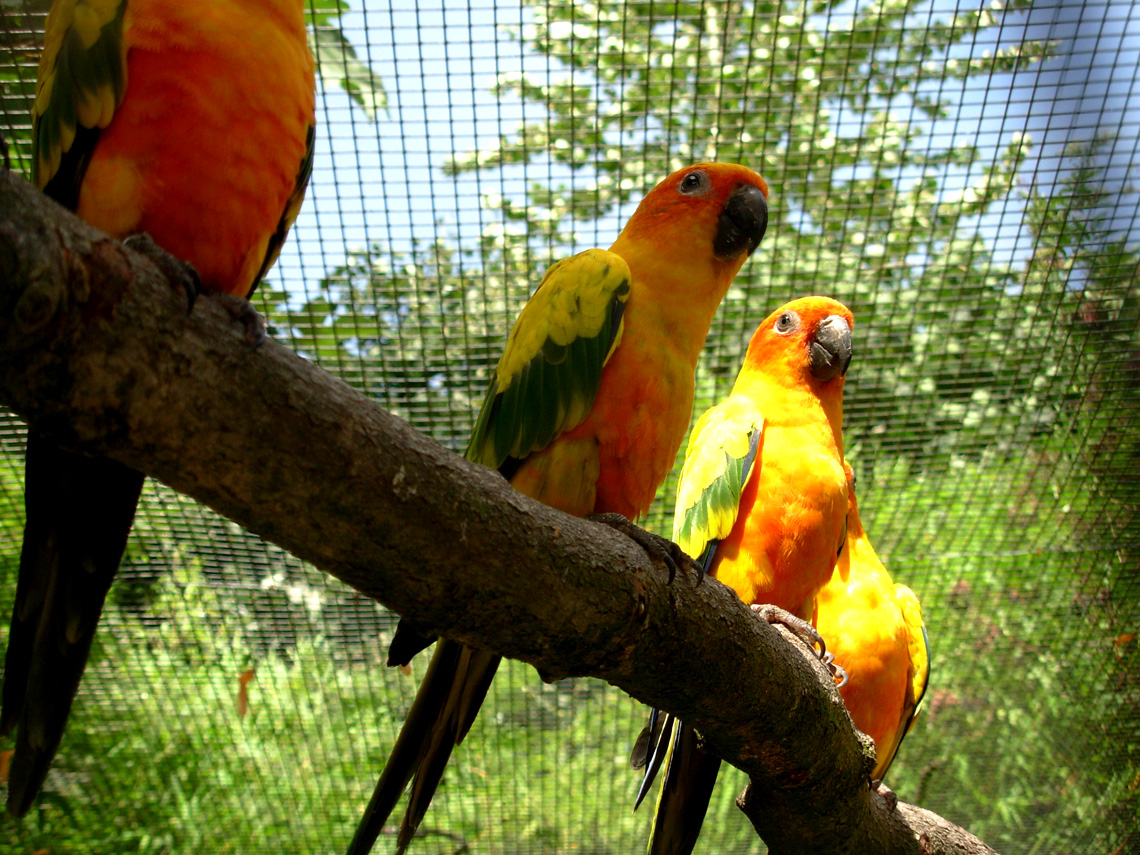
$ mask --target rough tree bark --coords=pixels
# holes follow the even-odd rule
[[[670,580],[635,544],[606,527],[564,515],[513,492],[501,477],[442,448],[352,389],[272,340],[251,348],[239,300],[201,296],[188,313],[185,293],[146,258],[88,227],[0,166],[0,402],[63,445],[120,460],[185,493],[402,614],[453,638],[532,663],[547,681],[570,676],[596,676],[695,725],[718,754],[751,776],[739,803],[774,853],[991,853],[982,842],[931,813],[901,803],[894,810],[866,784],[872,764],[869,740],[856,732],[825,671],[803,645],[758,619],[725,586],[689,573]]]

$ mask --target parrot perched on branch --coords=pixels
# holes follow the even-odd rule
[[[38,187],[92,225],[119,239],[147,233],[155,244],[139,241],[139,247],[170,271],[154,244],[196,268],[199,282],[179,268],[192,300],[200,289],[246,298],[273,264],[302,203],[311,170],[315,125],[315,65],[307,45],[304,0],[56,0],[48,15],[33,112],[33,178]],[[10,813],[24,815],[40,788],[59,743],[80,681],[103,604],[122,557],[145,476],[112,460],[87,457],[60,448],[33,430],[28,435],[26,462],[26,524],[5,666],[0,733],[17,731],[7,801]]]
[[[754,333],[730,396],[704,413],[691,433],[678,489],[673,538],[686,554],[696,557],[706,572],[728,586],[767,620],[783,623],[808,642],[820,642],[811,625],[816,594],[829,579],[844,541],[848,501],[841,434],[844,379],[852,356],[853,315],[844,305],[824,297],[809,297],[790,302],[770,315]],[[647,767],[635,804],[640,804],[663,761],[666,768],[648,849],[651,855],[690,853],[696,843],[721,761],[703,749],[693,728],[655,710],[634,751],[633,765]]]
[[[644,198],[609,251],[592,249],[553,265],[517,319],[492,379],[466,452],[467,458],[499,470],[518,491],[574,516],[607,515],[607,521],[632,534],[616,522],[642,517],[672,466],[692,414],[695,367],[715,311],[744,261],[756,249],[766,229],[768,187],[758,175],[743,166],[712,163],[692,166],[668,176]],[[438,643],[414,702],[348,851],[352,855],[368,853],[409,781],[412,789],[397,840],[397,852],[403,852],[424,816],[451,753],[472,726],[501,657],[445,639]],[[404,621],[394,638],[388,664],[403,664],[427,642],[404,644],[419,634]]]
[[[876,764],[871,776],[876,786],[882,781],[918,711],[929,677],[929,646],[918,599],[908,586],[894,583],[872,547],[861,524],[856,500],[854,475],[848,465],[849,491],[847,542],[830,581],[821,590],[817,598],[817,629],[837,662],[847,672],[848,680],[838,689],[857,728],[875,740]]]

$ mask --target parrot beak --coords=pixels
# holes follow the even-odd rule
[[[853,348],[851,328],[843,317],[836,315],[829,315],[818,324],[814,338],[810,346],[811,375],[818,380],[826,382],[838,376],[845,375],[851,360]]]
[[[733,190],[720,213],[713,245],[715,256],[722,261],[734,259],[743,253],[748,256],[757,248],[765,232],[768,219],[768,204],[763,192],[757,186],[742,183]]]

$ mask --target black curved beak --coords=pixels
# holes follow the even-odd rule
[[[758,246],[765,232],[768,220],[768,208],[767,201],[760,189],[750,184],[741,184],[731,193],[720,214],[713,248],[718,260],[729,260],[735,258],[741,254],[750,255]]]
[[[852,330],[845,319],[837,315],[829,315],[818,324],[814,338],[810,346],[811,372],[813,377],[824,382],[846,373],[852,357],[853,347]]]

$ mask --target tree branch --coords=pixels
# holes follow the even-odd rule
[[[682,574],[673,582],[630,541],[607,528],[560,513],[517,494],[499,475],[442,448],[346,385],[272,340],[251,348],[241,318],[242,300],[203,295],[188,314],[185,296],[151,261],[83,224],[12,174],[0,174],[0,401],[62,445],[115,458],[184,492],[398,612],[444,635],[534,664],[546,681],[575,675],[600,677],[641,701],[672,711],[701,730],[713,750],[752,778],[740,802],[773,853],[990,853],[983,843],[930,813],[902,804],[894,811],[866,785],[872,763],[868,739],[856,733],[825,671],[805,647],[755,617],[730,590],[715,581]]]

